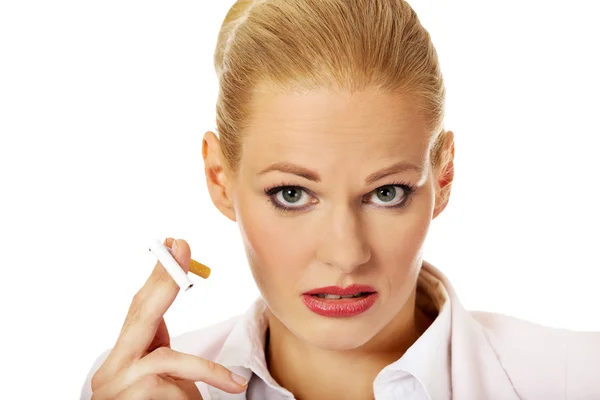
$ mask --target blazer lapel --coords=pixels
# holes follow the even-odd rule
[[[485,330],[462,305],[448,279],[438,270],[429,263],[424,262],[424,266],[441,279],[444,283],[450,297],[452,310],[451,333],[451,355],[452,389],[453,399],[462,400],[520,400],[509,377],[504,369],[488,339]]]

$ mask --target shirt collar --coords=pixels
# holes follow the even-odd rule
[[[450,339],[451,315],[450,298],[442,280],[436,276],[437,269],[427,262],[423,262],[417,285],[417,306],[427,314],[438,314],[432,324],[406,352],[400,359],[384,368],[375,379],[374,385],[382,384],[400,370],[412,375],[420,382],[428,393],[431,400],[448,399],[450,394]],[[216,361],[249,380],[253,373],[263,380],[270,388],[285,396],[293,395],[274,380],[268,370],[264,351],[268,324],[266,316],[266,305],[260,296],[248,310],[236,323],[225,341]]]
[[[245,314],[243,314],[234,326],[227,338],[216,361],[221,364],[250,381],[253,373],[263,380],[268,386],[284,395],[291,396],[293,395],[277,383],[272,377],[268,369],[265,355],[266,333],[268,326],[268,322],[266,314],[266,305],[263,299],[259,296]]]
[[[450,346],[451,340],[451,299],[443,282],[436,275],[437,270],[428,262],[424,262],[418,278],[416,304],[424,313],[436,319],[405,353],[401,358],[384,368],[379,374],[374,382],[375,386],[383,384],[390,379],[396,379],[401,371],[414,376],[421,384],[431,400],[449,399],[451,391],[451,378],[450,374],[451,368]]]

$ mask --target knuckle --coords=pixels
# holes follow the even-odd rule
[[[160,347],[151,352],[153,360],[165,361],[173,358],[174,357],[174,353],[170,348],[166,347]]]
[[[92,392],[96,391],[106,383],[110,378],[110,374],[107,370],[107,361],[105,360],[103,364],[96,370],[91,379],[91,386]]]
[[[127,319],[129,323],[135,322],[139,320],[140,318],[140,314],[143,302],[141,292],[138,291],[133,297],[131,303],[129,310],[128,317]]]
[[[142,293],[138,290],[133,296],[131,299],[131,306],[134,307],[140,304],[140,298]]]
[[[131,305],[132,308],[137,308],[142,302],[142,291],[140,290],[138,290],[134,295],[132,298]]]
[[[142,323],[152,317],[154,313],[153,313],[148,301],[148,293],[144,293],[143,288],[137,293],[135,294],[132,300],[131,304],[127,318],[128,325]]]
[[[95,391],[101,386],[102,380],[101,372],[99,371],[98,371],[92,376],[91,381],[91,387],[93,393]]]
[[[218,366],[214,361],[210,360],[206,360],[206,366],[209,373],[213,373],[217,371],[218,367]]]

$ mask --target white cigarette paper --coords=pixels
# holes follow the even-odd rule
[[[149,246],[149,250],[156,256],[161,264],[181,289],[186,290],[190,289],[193,285],[193,283],[184,271],[171,254],[170,249],[159,240],[155,240],[155,243],[153,243]]]

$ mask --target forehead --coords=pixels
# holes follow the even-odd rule
[[[252,101],[249,127],[243,138],[242,164],[258,168],[267,163],[285,161],[316,164],[342,164],[358,160],[372,160],[393,161],[404,160],[422,164],[428,148],[430,133],[414,96],[373,90],[354,93],[325,90],[297,93],[280,93],[264,90],[257,93]]]

